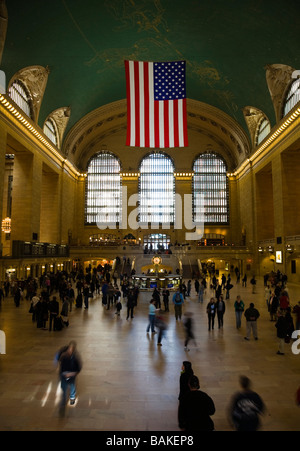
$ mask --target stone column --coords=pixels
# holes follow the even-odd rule
[[[14,162],[12,204],[12,227],[11,240],[31,241],[35,238],[40,241],[40,224],[41,202],[42,170],[42,161],[36,156],[29,152],[16,152]]]

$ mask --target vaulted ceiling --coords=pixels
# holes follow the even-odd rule
[[[220,109],[238,121],[247,132],[242,110],[247,104],[261,109],[275,125],[274,109],[266,82],[265,66],[269,64],[282,63],[300,70],[299,46],[300,38],[300,5],[298,0],[286,0],[282,2],[271,0],[216,0],[212,2],[197,0],[56,0],[49,1],[32,0],[8,0],[7,4],[8,14],[8,26],[1,68],[6,74],[8,81],[18,70],[31,65],[49,66],[50,72],[38,120],[41,126],[50,112],[61,107],[71,106],[71,115],[68,125],[68,130],[85,115],[102,106],[126,98],[124,59],[152,61],[163,61],[183,59],[187,61],[187,98],[204,102]]]

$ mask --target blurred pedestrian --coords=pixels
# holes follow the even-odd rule
[[[56,360],[59,365],[59,372],[61,384],[62,392],[62,398],[60,408],[60,413],[64,415],[67,400],[67,396],[68,388],[70,391],[70,405],[74,405],[76,398],[76,378],[82,368],[81,358],[77,351],[77,345],[75,341],[71,341],[68,345],[62,348],[57,352],[56,356]]]
[[[158,337],[157,344],[158,346],[162,346],[162,342],[161,344],[162,339],[165,335],[166,329],[167,331],[167,326],[163,312],[159,313],[161,314],[156,315],[155,320],[155,326],[157,327],[158,331]]]
[[[183,323],[185,331],[185,336],[184,349],[189,352],[188,344],[191,340],[193,341],[196,347],[197,347],[197,345],[194,334],[194,328],[193,313],[187,311],[184,315]]]
[[[265,406],[263,401],[259,395],[251,389],[251,380],[246,376],[239,376],[239,382],[242,390],[233,395],[229,408],[229,419],[237,431],[255,431],[259,429],[260,425],[260,416],[265,412]]]

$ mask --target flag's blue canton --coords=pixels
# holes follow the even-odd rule
[[[174,62],[154,63],[154,100],[169,100],[182,99],[186,97],[185,78],[185,61],[178,61]]]

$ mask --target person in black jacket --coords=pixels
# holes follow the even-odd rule
[[[229,420],[233,425],[237,431],[255,431],[259,429],[260,425],[260,415],[264,413],[266,409],[264,403],[259,395],[251,389],[251,380],[246,376],[240,376],[239,380],[242,390],[233,395],[229,408]]]
[[[183,361],[179,384],[180,388],[179,395],[178,399],[181,400],[186,393],[190,391],[189,384],[188,386],[189,380],[194,373],[191,362],[187,361]]]
[[[222,294],[218,299],[216,303],[216,309],[218,321],[218,325],[219,329],[222,328],[223,328],[223,317],[226,309]]]
[[[71,341],[68,345],[60,349],[56,355],[56,359],[60,366],[59,372],[60,376],[62,392],[63,392],[60,409],[61,414],[63,415],[67,399],[67,392],[70,388],[70,405],[74,405],[76,398],[76,378],[80,371],[81,371],[82,365],[80,356],[77,351],[77,345],[75,341]]]
[[[55,330],[56,330],[55,325],[55,318],[57,318],[59,314],[59,304],[56,297],[55,295],[49,303],[49,311],[50,315],[49,324],[49,331],[51,331],[52,329],[52,322],[53,324],[53,330]]]
[[[178,413],[179,424],[179,428],[188,431],[214,431],[214,423],[210,417],[215,413],[215,406],[211,397],[204,392],[200,390],[199,378],[193,374],[189,381],[189,385],[190,391],[185,394],[180,401]]]
[[[250,303],[250,304],[249,308],[245,311],[244,315],[246,318],[247,335],[246,335],[245,339],[248,340],[250,339],[251,331],[252,330],[253,331],[253,335],[256,341],[258,339],[257,326],[257,319],[259,318],[260,314],[258,310],[254,307],[254,303]]]
[[[287,323],[286,319],[282,310],[278,310],[278,318],[276,323],[275,326],[277,330],[277,335],[279,342],[279,347],[277,353],[277,354],[282,355],[284,355],[284,347],[285,339],[287,335],[287,329],[288,331]]]

